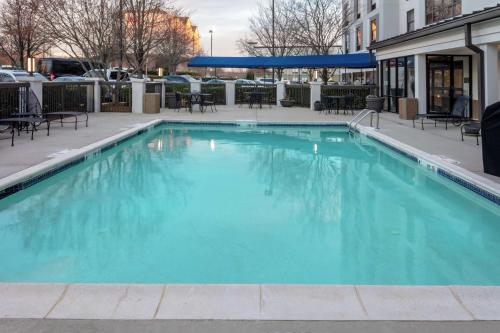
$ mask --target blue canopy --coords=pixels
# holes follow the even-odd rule
[[[376,68],[376,62],[375,57],[369,53],[358,53],[356,54],[322,55],[310,56],[294,56],[272,57],[212,57],[200,56],[192,58],[188,65],[190,67],[232,68]]]

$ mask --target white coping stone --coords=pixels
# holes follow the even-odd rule
[[[47,316],[47,318],[56,319],[111,319],[118,308],[120,301],[126,297],[127,285],[81,285],[77,284],[75,285],[70,285],[63,298],[53,309]]]
[[[482,320],[500,320],[500,287],[491,286],[491,287],[482,286],[478,287],[474,286],[453,286],[451,289],[461,302],[471,313],[475,319]]]
[[[240,320],[252,320],[259,319],[260,305],[260,294],[258,285],[168,285],[166,289],[155,319],[211,319]]]
[[[448,287],[406,286],[357,286],[361,300],[365,306],[370,320],[416,320],[439,321],[455,321],[474,320],[468,312],[457,300]]]
[[[164,288],[166,288],[162,285],[128,285],[125,296],[121,299],[111,318],[116,319],[153,319],[160,302]]]
[[[13,283],[2,283],[0,286],[0,318],[43,318],[62,295],[66,286],[62,284],[35,284]]]
[[[351,286],[302,285],[262,285],[262,302],[261,319],[276,320],[366,320],[367,316],[362,305],[357,297],[355,288]]]

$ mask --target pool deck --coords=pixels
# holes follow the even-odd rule
[[[133,285],[33,284],[0,283],[0,332],[58,332],[77,331],[136,332],[140,330],[151,332],[171,331],[176,332],[330,332],[334,330],[345,332],[441,332],[500,331],[500,287],[452,286],[355,286],[309,285]],[[299,108],[284,109],[276,107],[250,110],[245,107],[219,107],[219,112],[202,114],[164,110],[158,115],[126,114],[91,114],[89,128],[80,128],[76,132],[70,125],[60,129],[55,123],[49,137],[41,130],[32,142],[26,133],[16,138],[16,147],[10,147],[10,140],[0,140],[0,182],[43,165],[94,149],[104,142],[110,142],[161,120],[213,122],[238,121],[289,123],[335,123],[349,121],[353,116],[326,115]],[[400,141],[409,149],[421,150],[432,160],[452,168],[462,168],[482,180],[481,149],[472,138],[466,138],[466,142],[461,142],[458,129],[452,126],[448,131],[427,124],[425,131],[412,127],[411,121],[403,121],[393,114],[382,114],[379,131],[363,129],[366,133]],[[486,176],[490,186],[499,189],[500,178]],[[0,138],[9,136],[1,133]]]

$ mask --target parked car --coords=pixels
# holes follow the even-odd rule
[[[77,82],[86,81],[86,78],[82,76],[62,76],[53,80],[53,82]]]
[[[189,75],[168,75],[163,78],[169,82],[178,83],[182,83],[201,82]]]
[[[18,82],[21,80],[26,79],[30,77],[30,75],[27,71],[21,70],[6,70],[2,69],[1,71],[0,69],[0,82]],[[47,81],[47,79],[42,75],[38,73],[33,73],[33,76],[38,79],[43,81]]]
[[[279,81],[275,79],[274,78],[274,82],[272,78],[260,78],[256,79],[256,81],[257,84],[270,85],[275,84]]]
[[[243,79],[237,79],[236,81],[235,79],[235,84],[240,85],[255,85],[255,81],[251,80]]]
[[[81,76],[86,73],[87,69],[91,68],[89,61],[83,60],[64,58],[39,58],[38,61],[37,68],[39,72],[50,80],[53,80],[59,77],[64,76]],[[101,67],[103,66],[97,63],[93,63],[94,67]]]
[[[120,71],[113,69],[105,69],[107,70],[99,69],[95,69],[97,70],[92,70],[85,73],[83,76],[87,78],[107,78],[108,81],[116,81],[118,77],[118,72]],[[123,70],[122,69],[121,76],[121,81],[127,81],[131,78],[129,78],[129,73]]]
[[[225,81],[218,79],[212,79],[206,82],[208,84],[225,84]]]

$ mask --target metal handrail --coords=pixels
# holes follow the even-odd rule
[[[356,129],[360,122],[369,115],[370,115],[370,126],[373,127],[373,114],[377,115],[376,125],[376,129],[379,129],[379,113],[373,110],[367,110],[364,110],[354,117],[348,124],[348,128],[349,132]]]

